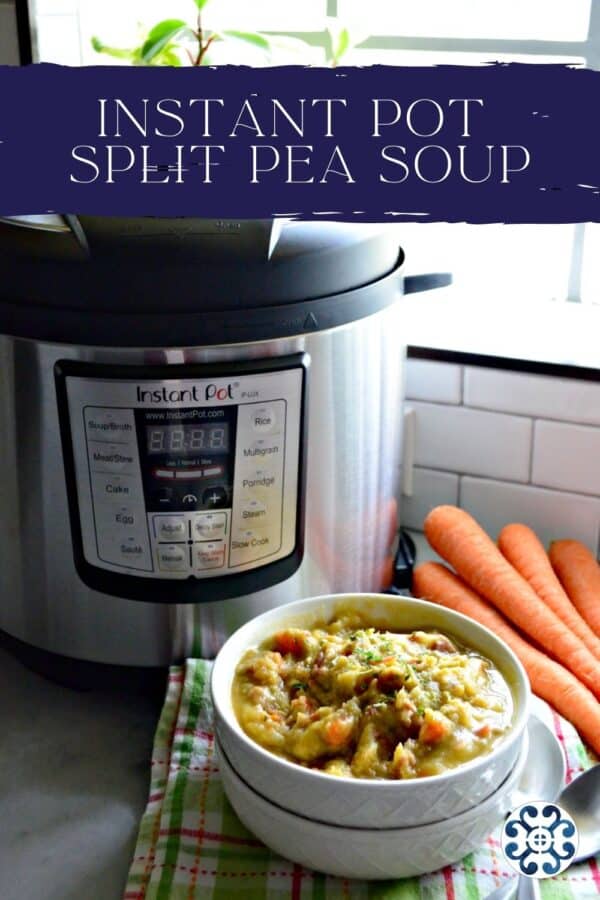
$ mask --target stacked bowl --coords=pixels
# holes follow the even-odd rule
[[[479,846],[513,806],[526,759],[530,691],[526,673],[510,649],[491,632],[462,615],[424,601],[386,595],[360,594],[318,597],[300,601],[269,611],[247,623],[226,642],[214,663],[211,685],[218,755],[226,794],[241,821],[262,841],[279,854],[312,869],[349,878],[376,879],[409,877],[429,872],[457,861]],[[298,765],[266,750],[246,735],[238,721],[232,704],[232,685],[237,665],[247,649],[257,647],[285,627],[311,628],[343,611],[356,610],[368,624],[396,631],[434,630],[454,636],[465,646],[492,660],[510,687],[514,708],[510,729],[489,753],[435,776],[402,780],[339,777]]]

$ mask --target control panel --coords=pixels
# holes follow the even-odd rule
[[[204,579],[252,570],[289,556],[296,548],[299,504],[303,399],[305,368],[302,356],[286,358],[279,368],[273,359],[263,372],[260,364],[231,364],[231,372],[204,375],[203,366],[177,366],[176,377],[153,378],[152,369],[146,369],[143,377],[125,378],[123,366],[113,376],[110,367],[95,366],[94,376],[76,374],[77,364],[66,364],[62,380],[66,409],[62,411],[63,439],[68,432],[73,468],[73,497],[83,557],[88,566],[119,574],[167,580]]]

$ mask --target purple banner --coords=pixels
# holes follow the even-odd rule
[[[372,221],[563,222],[600,221],[600,130],[594,124],[593,111],[600,107],[600,72],[555,65],[498,64],[479,67],[252,68],[243,67],[195,68],[64,67],[43,64],[21,68],[0,67],[0,215],[58,212],[85,214],[192,216],[247,218],[281,216]]]

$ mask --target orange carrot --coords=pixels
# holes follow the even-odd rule
[[[511,648],[526,670],[534,693],[545,700],[574,725],[583,738],[596,753],[600,753],[600,705],[589,690],[581,684],[571,672],[530,645],[514,630],[504,617],[484,601],[453,573],[441,564],[428,561],[417,567],[413,575],[413,594],[468,616],[491,630]]]
[[[574,540],[561,540],[551,543],[549,554],[551,563],[568,595],[580,614],[597,635],[600,636],[600,567],[594,556],[584,544]]]
[[[425,533],[433,549],[446,560],[475,592],[486,599],[545,650],[554,656],[598,696],[600,696],[600,667],[596,659],[580,640],[567,629],[561,619],[541,601],[533,589],[502,555],[495,544],[468,513],[454,506],[439,506],[431,511],[425,520],[424,527]]]
[[[556,613],[568,627],[600,661],[600,640],[575,608],[554,572],[544,547],[532,529],[523,524],[509,524],[502,529],[498,537],[498,546],[503,555],[528,582],[545,604]],[[600,603],[600,590],[597,598]]]

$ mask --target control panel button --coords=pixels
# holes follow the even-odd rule
[[[155,531],[158,541],[164,542],[175,541],[185,541],[188,537],[188,533],[187,522],[183,516],[169,516],[155,515],[154,522]]]
[[[113,444],[94,441],[90,441],[88,450],[91,468],[93,472],[132,474],[136,473],[138,464],[135,447],[122,444]]]
[[[187,546],[175,544],[172,545],[164,544],[158,546],[157,553],[159,568],[164,571],[186,571],[189,567],[189,552]]]
[[[216,541],[212,542],[197,543],[193,545],[193,567],[201,570],[219,568],[224,565],[225,557],[225,545],[224,541]]]
[[[210,540],[224,537],[226,531],[227,517],[225,513],[205,513],[195,515],[192,519],[191,527],[192,533],[192,538],[196,540]]]
[[[250,420],[253,431],[260,434],[272,433],[277,424],[277,418],[274,407],[267,405],[265,406],[257,406],[251,409],[250,414]]]
[[[159,488],[153,492],[153,497],[155,501],[163,507],[168,507],[172,503],[173,499],[173,490],[170,488]]]
[[[119,507],[113,510],[112,516],[115,526],[119,529],[131,529],[138,525],[138,517],[135,511],[128,507]]]
[[[252,459],[257,463],[272,461],[278,457],[283,452],[283,445],[281,439],[277,437],[272,436],[268,437],[257,438],[247,446],[243,448],[242,452],[245,459]]]
[[[135,438],[135,428],[132,411],[128,409],[95,408],[91,407],[85,410],[85,418],[86,430],[89,440],[108,441],[106,442],[121,440],[129,441]]]
[[[111,475],[95,474],[92,478],[92,487],[94,500],[100,504],[111,503],[117,503],[120,501],[129,502],[133,501],[138,502],[142,500],[142,495],[137,485],[136,480],[128,476],[120,475]]]
[[[274,544],[272,535],[249,529],[241,529],[232,536],[230,558],[230,566],[236,566],[241,565],[272,554],[278,550],[278,541]]]
[[[146,537],[142,532],[119,536],[113,529],[109,532],[98,531],[98,541],[100,556],[104,561],[129,568],[145,571],[152,571],[152,566]]]
[[[259,521],[267,517],[267,505],[256,499],[251,499],[244,502],[241,507],[241,517],[243,521]]]
[[[214,486],[216,487],[209,488],[204,491],[202,495],[202,502],[204,506],[211,508],[216,508],[224,506],[227,504],[227,494],[225,488],[221,486]]]

